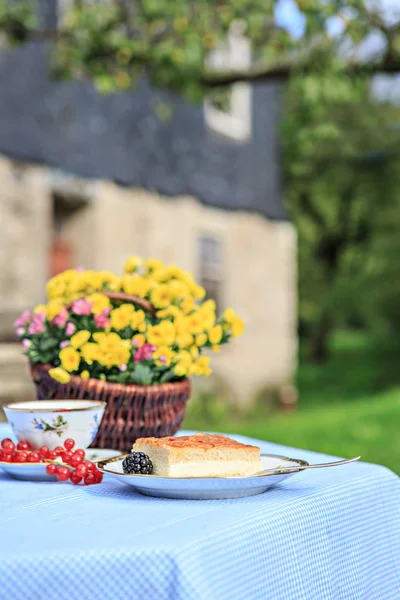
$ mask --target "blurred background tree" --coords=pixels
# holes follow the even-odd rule
[[[300,333],[310,340],[310,358],[322,362],[327,357],[330,334],[338,327],[351,324],[381,329],[400,326],[396,287],[388,283],[395,278],[393,257],[397,251],[396,228],[399,223],[397,189],[398,180],[399,110],[388,102],[378,102],[371,93],[371,76],[378,73],[394,74],[400,72],[400,13],[392,11],[384,2],[367,2],[363,0],[219,0],[68,0],[0,0],[0,31],[11,46],[42,40],[51,40],[51,67],[53,75],[60,78],[89,78],[102,93],[110,93],[131,88],[143,74],[156,86],[176,92],[193,101],[199,101],[208,94],[217,105],[225,103],[227,86],[239,81],[264,82],[288,82],[282,127],[287,201],[300,235]],[[252,46],[252,65],[243,71],[209,61],[212,51],[224,43],[232,27],[244,31]],[[300,24],[297,33],[278,26],[277,9],[286,1]]]
[[[400,325],[393,293],[382,287],[382,281],[391,282],[394,272],[389,278],[387,271],[393,263],[400,222],[399,165],[400,139],[398,126],[400,117],[400,110],[391,104],[379,102],[371,95],[370,86],[362,79],[339,76],[332,70],[320,76],[312,75],[292,79],[288,87],[283,128],[283,135],[286,181],[286,197],[299,231],[300,303],[300,319],[301,333],[310,339],[310,355],[314,361],[323,361],[327,357],[329,336],[336,327],[351,326]]]

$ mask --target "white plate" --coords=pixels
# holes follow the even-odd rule
[[[123,456],[115,459],[101,461],[97,466],[101,471],[128,485],[132,486],[135,490],[145,495],[167,498],[199,500],[235,498],[260,494],[292,476],[294,473],[273,475],[219,478],[180,478],[162,477],[150,475],[123,474],[122,466]],[[261,458],[264,469],[276,469],[284,467],[292,467],[309,464],[302,460],[285,458],[281,456],[263,454]]]
[[[0,468],[9,475],[16,479],[34,481],[55,481],[55,476],[46,473],[46,468],[48,463],[15,463],[1,462],[0,460]],[[119,451],[108,449],[89,448],[86,452],[85,460],[89,460],[93,462],[103,461],[120,455]],[[58,462],[61,464],[61,458]]]

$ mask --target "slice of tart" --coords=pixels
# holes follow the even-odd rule
[[[144,452],[151,460],[153,464],[153,475],[168,477],[214,477],[247,476],[255,473],[263,468],[260,457],[260,449],[255,446],[242,444],[222,435],[199,434],[190,436],[157,438],[139,438],[133,446],[133,452]]]

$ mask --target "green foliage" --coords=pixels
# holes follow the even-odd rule
[[[299,231],[300,316],[303,323],[317,333],[316,344],[325,345],[330,331],[336,326],[357,315],[359,321],[363,323],[372,310],[366,310],[367,281],[372,285],[373,273],[377,274],[377,260],[380,277],[384,278],[382,264],[384,252],[378,240],[395,236],[400,225],[399,163],[400,159],[400,138],[397,124],[400,119],[400,110],[390,104],[379,104],[372,99],[365,80],[340,78],[334,70],[319,77],[313,75],[292,79],[288,87],[283,131],[287,202]],[[364,288],[364,294],[360,294],[360,287]],[[379,249],[380,258],[374,253]]]
[[[12,45],[40,39],[53,40],[53,71],[60,77],[71,78],[89,77],[101,92],[110,93],[131,87],[142,73],[147,73],[154,85],[174,90],[195,101],[202,98],[209,84],[231,83],[232,72],[220,73],[205,66],[208,54],[226,40],[227,33],[233,23],[241,21],[251,42],[255,64],[251,73],[235,74],[236,79],[274,75],[276,65],[287,73],[304,68],[321,73],[332,60],[343,70],[347,68],[347,61],[335,58],[342,39],[351,40],[353,44],[362,44],[376,28],[386,40],[385,54],[380,60],[380,69],[393,71],[396,64],[400,65],[400,35],[398,23],[387,23],[375,7],[368,7],[363,0],[321,2],[317,0],[296,0],[305,18],[306,26],[303,38],[295,40],[284,30],[276,26],[274,13],[276,3],[272,0],[223,0],[216,2],[209,0],[116,0],[112,2],[74,2],[66,12],[61,0],[59,6],[64,8],[59,20],[57,32],[45,32],[35,18],[35,12],[38,2],[33,0],[0,1],[0,28]],[[342,25],[342,38],[333,39],[328,36],[328,23],[333,20]],[[358,65],[362,71],[369,70],[363,65]]]
[[[361,454],[362,460],[385,465],[400,475],[400,439],[398,433],[398,425],[400,417],[400,372],[398,368],[399,344],[393,339],[378,340],[360,333],[341,332],[332,338],[332,357],[323,366],[311,364],[305,359],[306,353],[302,351],[298,378],[299,400],[298,412],[291,414],[268,414],[258,408],[250,410],[247,415],[239,414],[226,408],[221,415],[211,409],[208,414],[192,407],[190,402],[183,428],[207,431],[218,431],[245,435],[297,448],[308,449],[336,456],[350,457]],[[219,405],[218,400],[214,399],[215,406]],[[213,405],[210,398],[208,404]],[[300,450],[297,455],[301,458]]]

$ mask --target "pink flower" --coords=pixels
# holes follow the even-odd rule
[[[30,347],[31,343],[31,341],[27,339],[23,339],[22,341],[22,345],[26,348]]]
[[[31,334],[39,334],[43,332],[45,328],[44,323],[45,318],[45,314],[43,313],[37,313],[33,315],[32,320],[28,329],[28,333]]]
[[[77,268],[76,266],[76,270],[79,274],[80,273],[85,271],[85,268],[82,266],[78,266]]]
[[[85,316],[89,316],[91,313],[92,307],[92,303],[88,302],[87,300],[81,299],[74,302],[72,308],[72,312],[76,314],[77,315]]]
[[[75,325],[71,322],[69,322],[66,327],[66,335],[70,337],[75,333],[76,329]]]
[[[18,327],[16,330],[16,334],[18,337],[22,337],[23,336],[25,332],[25,328],[23,327]]]
[[[30,319],[31,315],[30,311],[26,309],[14,323],[14,327],[22,327],[28,323]]]
[[[148,343],[144,343],[135,353],[134,362],[137,363],[143,360],[151,360],[153,356],[153,353],[155,349],[155,347]]]
[[[65,327],[68,318],[68,314],[67,309],[63,308],[60,313],[56,315],[52,321],[53,324],[59,327]]]
[[[68,346],[69,346],[69,341],[62,341],[60,344],[60,348],[62,348],[62,349]]]
[[[160,362],[162,363],[166,363],[166,357],[164,356],[160,356],[159,359]]]
[[[110,325],[110,321],[108,317],[109,311],[109,309],[105,309],[100,315],[94,315],[94,320],[97,328],[105,328]]]
[[[122,364],[121,366],[120,364],[120,370],[121,372],[125,372],[127,370],[127,366],[126,364]]]

